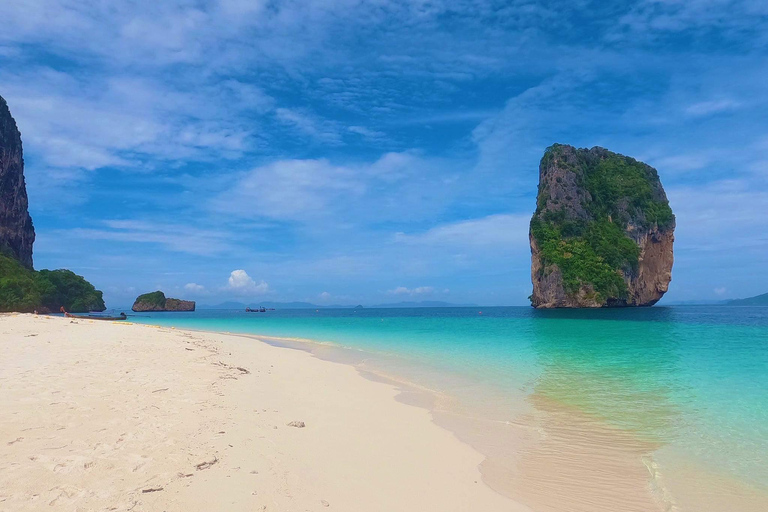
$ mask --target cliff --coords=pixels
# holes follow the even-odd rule
[[[28,200],[23,172],[23,159],[21,135],[4,99],[0,96],[0,251],[14,258],[27,268],[32,268],[32,248],[35,236],[32,220],[28,212]]]
[[[66,269],[33,271],[32,248],[35,238],[35,234],[31,218],[28,212],[28,201],[25,184],[23,155],[20,133],[4,99],[0,96],[0,311],[39,312],[58,311],[62,307],[71,312],[103,311],[105,306],[101,292],[82,277]]]
[[[547,149],[540,163],[537,207],[532,219],[529,234],[532,254],[531,272],[533,287],[531,303],[536,308],[583,307],[649,306],[656,303],[668,289],[671,278],[675,220],[656,170],[645,164],[602,148],[580,149],[565,145],[556,144]]]
[[[166,298],[162,290],[141,295],[137,298],[131,309],[136,312],[159,311],[195,311],[195,302],[171,298]]]

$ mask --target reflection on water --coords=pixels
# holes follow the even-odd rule
[[[649,442],[669,442],[673,436],[673,429],[680,411],[672,399],[671,395],[681,396],[686,386],[681,380],[679,346],[680,335],[674,324],[667,321],[672,315],[661,308],[652,321],[621,321],[617,316],[627,317],[632,315],[611,315],[610,321],[588,319],[570,320],[568,314],[562,314],[544,321],[535,323],[532,343],[540,370],[534,393],[538,398],[570,407],[632,433]]]

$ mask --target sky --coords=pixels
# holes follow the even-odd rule
[[[34,250],[35,268],[70,268],[103,290],[108,307],[130,305],[137,294],[157,289],[207,305],[225,301],[308,301],[323,305],[433,300],[488,305],[525,305],[531,292],[528,223],[535,206],[539,161],[546,147],[556,142],[583,147],[602,146],[656,166],[677,218],[673,281],[664,302],[744,297],[768,292],[768,2],[757,0],[532,1],[528,0],[326,0],[320,1],[204,0],[9,0],[0,3],[0,88],[22,132],[30,207],[37,234]]]

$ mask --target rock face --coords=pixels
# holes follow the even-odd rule
[[[157,291],[141,295],[137,298],[131,309],[136,312],[161,311],[195,311],[196,302],[164,297],[164,292]]]
[[[650,306],[656,303],[668,289],[671,278],[675,220],[656,170],[645,164],[602,148],[580,149],[565,145],[556,144],[547,149],[540,163],[537,208],[531,221],[530,240],[532,255],[531,273],[533,286],[531,302],[535,308],[558,308]]]
[[[33,266],[32,255],[32,248],[35,236],[32,220],[28,212],[28,200],[23,172],[23,160],[22,145],[20,133],[4,99],[0,96],[0,252],[4,252],[18,261],[30,270]]]

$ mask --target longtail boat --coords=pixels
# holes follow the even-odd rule
[[[65,316],[69,318],[83,319],[92,320],[99,320],[118,321],[127,319],[127,315],[122,311],[119,316],[112,316],[90,315],[75,315],[65,311],[63,311]]]

